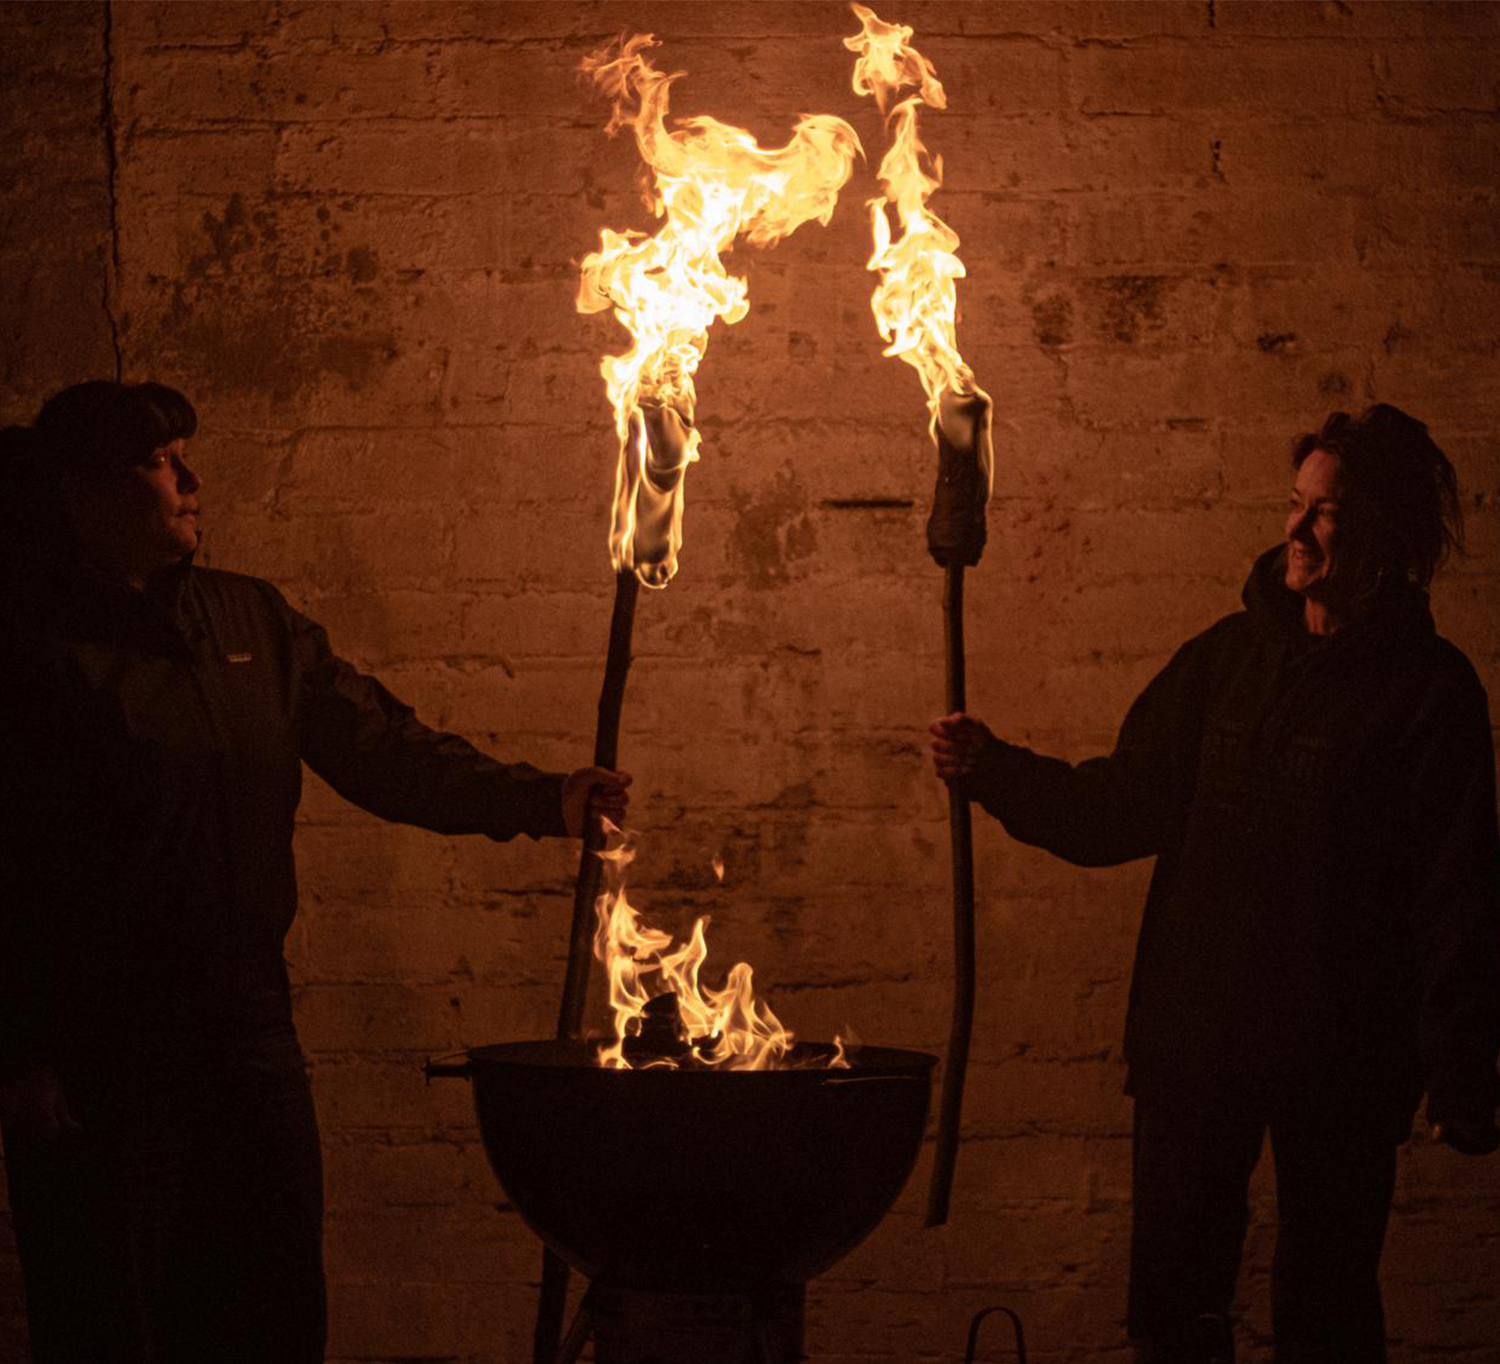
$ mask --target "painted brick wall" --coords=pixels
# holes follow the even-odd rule
[[[574,75],[581,56],[625,28],[659,34],[681,114],[710,113],[780,142],[798,112],[827,110],[855,123],[874,161],[884,143],[874,111],[850,92],[844,6],[814,3],[0,5],[7,227],[0,250],[14,344],[0,363],[5,418],[26,418],[54,387],[114,368],[179,384],[200,403],[198,454],[211,514],[205,561],[270,577],[427,718],[498,752],[561,768],[586,760],[610,602],[604,539],[615,440],[595,365],[622,333],[572,310],[577,262],[605,225],[646,227],[631,143],[602,135],[606,110]],[[950,110],[923,123],[948,179],[935,204],[964,237],[963,349],[996,400],[999,467],[989,549],[970,583],[971,707],[1007,735],[1074,759],[1105,749],[1128,702],[1179,642],[1235,607],[1249,560],[1279,534],[1288,438],[1332,409],[1390,400],[1426,418],[1461,470],[1472,548],[1435,591],[1438,620],[1500,695],[1500,391],[1495,382],[1500,289],[1500,6],[1450,3],[906,3],[881,9],[912,24],[949,91]],[[881,356],[867,308],[865,166],[829,226],[733,259],[751,281],[752,315],[714,333],[700,379],[704,459],[692,472],[681,575],[642,601],[622,752],[636,776],[639,902],[669,925],[711,911],[714,959],[751,959],[786,1021],[810,1038],[850,1025],[869,1042],[939,1048],[948,1012],[947,846],[943,794],[925,769],[923,728],[942,700],[938,579],[921,545],[932,468],[916,377]],[[527,1360],[537,1249],[491,1181],[461,1085],[422,1086],[422,1059],[469,1043],[548,1034],[555,1014],[574,860],[564,844],[497,846],[378,824],[312,782],[298,839],[304,909],[289,946],[325,1136],[335,1359]],[[986,821],[977,828],[983,985],[954,1217],[943,1232],[919,1228],[925,1158],[903,1203],[863,1248],[812,1288],[808,1342],[818,1361],[954,1359],[970,1312],[1000,1300],[1024,1312],[1038,1359],[1120,1359],[1128,1221],[1128,1119],[1117,1044],[1146,867],[1081,872],[1014,845]],[[1415,1144],[1404,1151],[1385,1271],[1394,1361],[1500,1360],[1500,1166]],[[1253,1361],[1265,1360],[1272,1193],[1259,1179],[1243,1296]],[[24,1359],[14,1261],[3,1260],[1,1357]]]

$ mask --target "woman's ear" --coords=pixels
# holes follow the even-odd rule
[[[1353,514],[1344,522],[1339,545],[1339,557],[1342,562],[1341,587],[1353,614],[1362,614],[1385,584],[1395,581],[1402,571],[1395,562],[1399,557],[1389,514],[1375,502],[1361,501],[1350,507]]]

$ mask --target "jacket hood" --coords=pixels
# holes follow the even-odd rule
[[[1402,582],[1380,587],[1366,612],[1327,638],[1325,642],[1339,641],[1341,646],[1357,643],[1392,644],[1436,633],[1427,592],[1414,584]],[[1254,563],[1242,592],[1242,602],[1253,620],[1262,629],[1300,646],[1310,639],[1303,626],[1303,599],[1285,586],[1286,546],[1280,543],[1262,553]]]

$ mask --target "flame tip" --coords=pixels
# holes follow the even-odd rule
[[[649,207],[662,224],[655,234],[601,232],[600,249],[583,258],[576,304],[581,312],[611,311],[632,337],[627,352],[603,360],[600,368],[616,418],[619,447],[610,552],[616,571],[633,570],[643,585],[661,588],[673,576],[682,537],[683,481],[686,466],[698,458],[694,378],[715,319],[733,325],[748,313],[748,284],[726,270],[721,259],[741,236],[754,245],[770,245],[809,221],[827,223],[862,145],[852,126],[833,115],[803,115],[784,146],[764,150],[749,133],[707,116],[677,118],[668,129],[671,84],[684,73],[662,74],[647,58],[654,35],[623,36],[586,57],[583,67],[613,103],[609,129],[630,125],[642,159]],[[654,433],[633,418],[644,402],[655,399],[678,416],[681,431],[662,421]]]
[[[884,116],[890,144],[877,170],[884,196],[867,201],[874,247],[866,267],[880,276],[870,302],[885,356],[900,358],[918,371],[930,413],[929,433],[937,440],[946,394],[982,393],[957,347],[957,281],[967,274],[957,254],[959,235],[928,207],[928,200],[943,183],[943,157],[930,153],[917,132],[920,107],[946,108],[946,95],[931,62],[909,44],[914,31],[905,25],[884,23],[866,6],[855,3],[864,31],[844,44],[857,55],[852,82],[856,93],[873,96]],[[973,446],[991,477],[987,416],[980,423],[973,414],[952,413],[948,424]],[[888,102],[908,86],[913,89],[887,110]]]

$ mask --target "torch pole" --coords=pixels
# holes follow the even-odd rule
[[[595,907],[601,880],[602,865],[598,854],[604,846],[603,828],[594,823],[587,827],[576,881],[566,974],[557,1027],[558,1039],[575,1039],[581,1036],[590,969]],[[634,614],[639,584],[634,571],[627,569],[617,574],[606,665],[599,699],[593,765],[613,770],[617,766],[619,732],[625,687],[631,659]]]
[[[581,1037],[589,981],[595,907],[601,883],[602,864],[599,855],[605,844],[602,826],[587,824],[576,882],[566,973],[557,1026],[557,1038],[567,1040]],[[617,574],[605,671],[599,699],[593,765],[613,770],[617,766],[619,733],[625,686],[631,661],[634,613],[639,584],[634,571],[627,569]],[[564,1261],[549,1248],[544,1253],[533,1344],[533,1364],[554,1364],[559,1352],[570,1271]]]
[[[963,1095],[972,1029],[976,983],[975,952],[975,897],[971,813],[967,797],[950,781],[948,790],[954,922],[954,987],[952,1013],[939,1110],[939,1121],[925,1226],[939,1227],[947,1222],[961,1123]],[[965,653],[963,612],[964,564],[949,562],[945,567],[943,606],[945,642],[947,714],[966,710]]]
[[[986,541],[985,506],[989,491],[990,445],[990,399],[978,388],[968,393],[944,392],[932,427],[938,449],[938,476],[927,531],[928,551],[945,572],[943,600],[947,713],[952,714],[966,710],[964,622],[964,569],[979,562]],[[948,783],[954,924],[954,987],[951,1023],[939,1107],[939,1118],[925,1226],[936,1228],[947,1221],[961,1128],[962,1105],[975,1002],[975,891],[971,817],[967,795],[956,780]]]

